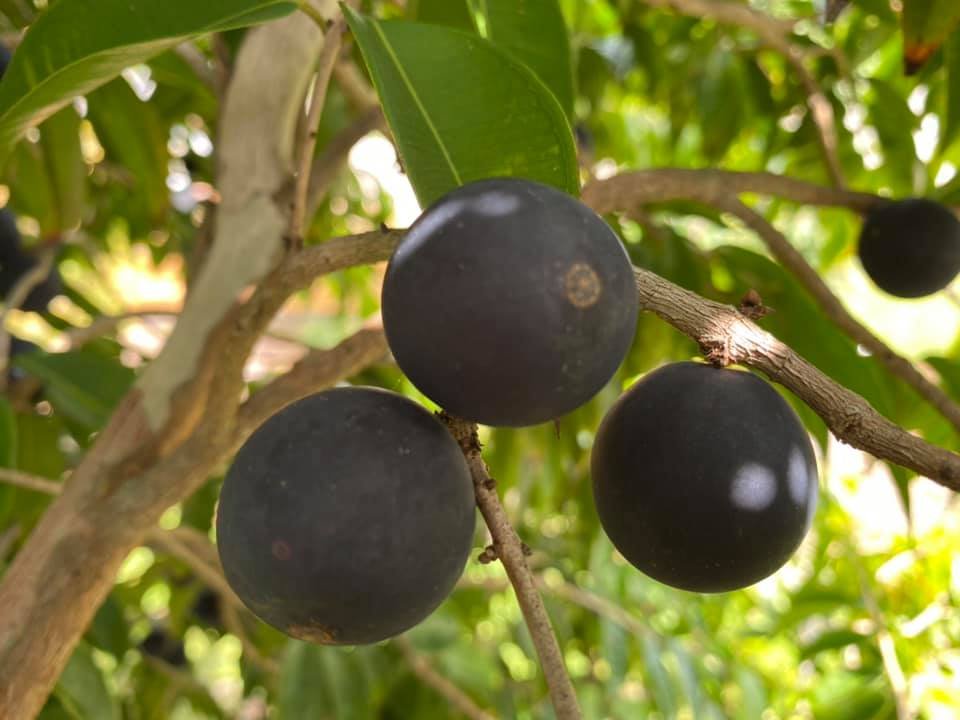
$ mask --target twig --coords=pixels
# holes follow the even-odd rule
[[[411,641],[405,636],[401,635],[395,638],[393,642],[402,653],[416,676],[426,685],[435,690],[446,699],[453,708],[472,720],[494,720],[494,716],[481,709],[471,698],[453,683],[435,670],[427,659],[415,649]]]
[[[362,329],[330,350],[314,350],[306,354],[290,371],[279,377],[257,392],[239,408],[235,429],[235,442],[241,442],[267,419],[290,403],[328,387],[339,378],[351,376],[387,354],[388,350],[383,331],[378,329]]]
[[[857,569],[862,599],[875,627],[876,642],[881,655],[882,662],[895,702],[897,720],[912,720],[917,716],[910,707],[908,682],[897,656],[894,640],[884,620],[861,560],[855,549],[848,545],[848,552]]]
[[[59,495],[62,490],[62,483],[54,481],[38,476],[8,468],[0,468],[0,483],[49,495]]]
[[[442,413],[442,418],[463,450],[474,484],[476,502],[492,536],[494,550],[501,561],[512,585],[539,658],[554,709],[559,720],[580,719],[581,715],[572,683],[565,667],[562,654],[545,608],[536,587],[533,575],[526,561],[522,542],[510,522],[497,494],[495,481],[491,478],[481,454],[476,425]]]
[[[823,186],[768,172],[743,172],[707,169],[659,168],[622,173],[602,180],[594,180],[585,185],[582,191],[582,200],[598,213],[622,212],[643,204],[666,202],[681,199],[695,200],[709,204],[719,198],[728,197],[732,194],[751,193],[788,199],[799,204],[848,208],[862,213],[890,200],[873,194]]]
[[[220,77],[208,58],[191,40],[178,45],[175,49],[175,53],[188,64],[200,80],[214,90],[216,96],[221,96],[224,86],[221,85]]]
[[[838,156],[838,143],[836,123],[833,108],[816,79],[805,64],[805,52],[793,42],[790,36],[794,30],[794,24],[790,21],[781,21],[743,5],[725,1],[705,0],[641,0],[649,5],[670,8],[682,14],[697,18],[711,18],[719,22],[749,29],[757,35],[763,44],[781,54],[794,69],[806,94],[807,103],[818,132],[818,138],[832,184],[841,189],[845,184]]]
[[[302,0],[298,4],[298,9],[306,15],[323,30],[328,26],[328,21],[315,6],[313,6],[310,0]]]
[[[834,323],[851,338],[865,347],[894,375],[908,384],[956,427],[960,430],[960,408],[946,393],[917,370],[909,360],[898,355],[868,329],[852,317],[819,276],[787,239],[763,217],[736,198],[736,193],[749,192],[785,197],[800,203],[847,207],[862,211],[887,201],[880,197],[844,190],[830,189],[766,173],[743,173],[709,170],[663,169],[628,173],[588,184],[583,191],[583,199],[597,212],[629,211],[639,205],[683,198],[699,201],[734,214],[758,234],[778,260],[795,275]]]
[[[11,289],[4,301],[4,307],[0,315],[0,393],[6,388],[10,345],[10,335],[6,327],[6,322],[11,310],[20,308],[35,288],[44,282],[51,272],[56,252],[52,249],[44,252],[38,262],[20,277]]]
[[[74,328],[67,333],[68,342],[71,349],[78,349],[93,340],[109,333],[116,329],[118,325],[125,321],[148,317],[161,316],[176,317],[180,312],[169,308],[144,308],[125,312],[114,316],[102,316],[94,319],[90,326]]]
[[[866,348],[893,375],[904,381],[926,400],[957,429],[960,430],[960,407],[943,390],[921,374],[909,360],[896,353],[866,327],[851,315],[818,274],[791,244],[784,235],[762,216],[735,198],[731,197],[718,202],[718,207],[737,216],[762,239],[775,258],[797,278],[807,291],[812,295],[828,318],[853,340]]]
[[[249,636],[244,626],[242,617],[237,606],[228,602],[222,606],[222,616],[226,629],[240,640],[244,655],[253,664],[269,675],[277,675],[280,671],[280,665],[272,658],[263,654]]]
[[[343,35],[346,29],[346,20],[341,16],[329,28],[326,32],[316,71],[316,78],[312,91],[311,101],[299,146],[299,152],[293,206],[290,221],[290,240],[297,246],[302,244],[306,219],[307,196],[311,173],[310,171],[316,146],[318,127],[324,105],[331,74],[341,47]],[[301,7],[310,6],[307,1]]]
[[[320,202],[346,161],[353,146],[361,139],[374,130],[387,128],[381,108],[376,106],[364,112],[353,122],[344,128],[328,142],[323,151],[314,161],[311,169],[306,213],[306,217],[313,217]]]
[[[378,95],[354,62],[344,60],[336,64],[333,74],[338,86],[351,104],[360,111],[365,111],[374,107],[379,107]]]

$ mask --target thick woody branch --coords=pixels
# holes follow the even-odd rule
[[[641,308],[654,313],[698,342],[705,351],[721,353],[732,362],[748,365],[761,371],[771,380],[789,389],[820,416],[837,438],[878,458],[892,461],[954,490],[960,490],[960,456],[927,442],[903,429],[881,415],[862,397],[829,378],[787,346],[749,320],[732,307],[708,300],[677,286],[649,271],[635,268]]]
[[[394,639],[394,643],[399,649],[414,673],[423,683],[443,696],[454,709],[471,720],[494,720],[493,716],[480,708],[470,697],[448,679],[435,670],[425,656],[418,652],[408,638],[400,636]]]
[[[241,443],[258,427],[271,416],[291,403],[330,386],[340,379],[351,376],[385,356],[389,350],[382,329],[364,329],[351,336],[331,350],[311,350],[289,371],[257,392],[240,407],[235,427],[234,443]]]
[[[824,93],[817,79],[805,64],[807,53],[791,39],[795,24],[789,21],[780,21],[745,5],[725,1],[707,0],[641,0],[647,4],[656,7],[668,8],[685,15],[698,18],[710,18],[722,23],[745,28],[757,35],[763,45],[781,54],[793,68],[806,94],[807,104],[818,132],[818,137],[826,166],[832,183],[837,188],[845,185],[838,155],[838,142],[836,121],[831,103]]]
[[[712,170],[661,169],[628,173],[588,184],[583,191],[584,200],[599,212],[628,211],[640,205],[684,198],[698,201],[736,215],[761,238],[774,256],[798,279],[832,321],[853,340],[867,348],[890,373],[904,381],[960,430],[960,407],[940,388],[917,370],[909,360],[899,355],[850,314],[817,273],[787,239],[763,217],[737,199],[736,194],[746,192],[780,196],[804,204],[842,206],[861,211],[887,201],[876,196],[844,190],[830,189],[766,173],[741,173]]]
[[[502,563],[512,585],[538,655],[554,709],[559,720],[575,720],[581,717],[579,706],[555,635],[524,553],[524,546],[509,520],[497,494],[496,483],[491,477],[481,454],[476,425],[444,414],[442,418],[463,450],[473,479],[477,505],[491,534],[494,551]]]
[[[815,299],[828,318],[853,340],[865,348],[894,375],[905,382],[927,401],[956,428],[960,431],[960,407],[939,387],[918,371],[909,360],[899,355],[851,315],[818,274],[789,242],[784,235],[763,217],[736,199],[731,198],[718,206],[735,215],[760,236],[776,259],[792,273]]]

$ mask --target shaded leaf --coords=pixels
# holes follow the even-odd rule
[[[126,0],[98,0],[94,3],[77,0],[60,0],[46,11],[30,26],[0,84],[0,156],[6,153],[28,128],[46,119],[77,96],[89,92],[113,78],[125,68],[147,59],[191,37],[262,22],[282,16],[294,10],[297,5],[289,0],[166,0],[162,3],[130,2]]]
[[[485,21],[485,37],[496,45],[506,50],[532,70],[554,95],[568,117],[573,113],[573,81],[571,47],[564,19],[557,0],[485,0],[479,5]]]
[[[560,106],[530,70],[478,36],[448,28],[401,21],[378,21],[347,10],[350,26],[368,64],[407,172],[422,205],[426,206],[454,188],[471,181],[494,176],[521,176],[576,193],[579,185],[573,136]]]

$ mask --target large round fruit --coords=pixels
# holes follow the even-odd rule
[[[472,543],[475,515],[472,481],[460,449],[448,431],[425,409],[401,396],[373,388],[340,388],[316,394],[290,405],[263,424],[241,448],[223,484],[217,515],[218,548],[227,580],[246,605],[263,620],[293,637],[325,644],[364,644],[385,640],[419,623],[445,599],[462,573]]]
[[[697,592],[719,592],[745,587],[773,573],[792,555],[808,530],[818,493],[816,464],[810,440],[794,411],[769,384],[749,373],[687,362],[668,365],[647,375],[628,390],[607,414],[598,431],[592,454],[593,489],[601,524],[615,546],[629,562],[648,575],[668,585]]]
[[[881,289],[893,295],[906,298],[916,298],[934,293],[949,285],[960,271],[960,222],[948,208],[931,200],[916,198],[882,204],[867,213],[859,239],[859,256],[865,271]]]
[[[553,188],[521,179],[490,179],[463,186],[443,197],[415,222],[395,252],[387,269],[382,298],[384,326],[393,356],[410,381],[428,397],[454,415],[489,425],[522,426],[548,421],[573,410],[591,398],[611,378],[627,352],[635,332],[638,300],[631,264],[618,238],[603,220],[577,200]]]

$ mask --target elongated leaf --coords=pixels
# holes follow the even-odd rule
[[[347,10],[348,20],[374,80],[408,174],[421,203],[427,205],[454,188],[470,181],[495,176],[519,176],[549,184],[575,194],[579,185],[573,136],[559,103],[531,71],[503,51],[475,35],[445,27],[400,21],[381,22]]]
[[[570,42],[563,16],[557,0],[483,0],[479,6],[485,19],[485,35],[487,39],[511,53],[533,71],[550,90],[569,118],[573,113],[573,80]]]
[[[143,217],[152,222],[157,221],[168,206],[169,193],[165,183],[167,171],[168,152],[166,147],[167,131],[153,104],[141,102],[123,79],[116,79],[98,89],[88,97],[89,117],[105,150],[107,160],[123,165],[129,170],[135,184],[131,196],[132,208],[128,208],[126,215]]]
[[[107,687],[102,673],[94,663],[90,647],[82,642],[77,647],[60,677],[55,693],[67,711],[79,718],[94,718],[105,720],[119,719],[119,710]]]
[[[297,6],[290,0],[166,0],[161,3],[144,0],[60,0],[39,17],[26,34],[0,84],[0,157],[4,156],[27,128],[44,120],[77,96],[88,92],[110,80],[126,67],[143,61],[194,36],[267,21],[291,12]]]
[[[408,6],[408,15],[412,19],[420,22],[458,27],[465,30],[474,30],[474,23],[467,0],[412,0]]]
[[[53,354],[38,352],[21,355],[16,358],[15,364],[43,381],[50,401],[58,412],[92,430],[98,429],[106,422],[113,408],[123,396],[133,381],[134,373],[115,360],[86,350]]]

